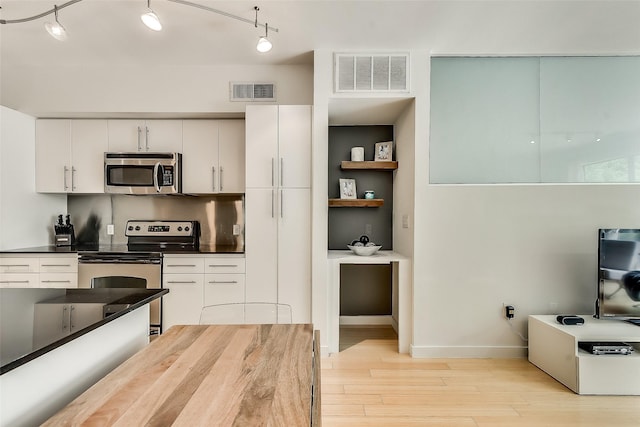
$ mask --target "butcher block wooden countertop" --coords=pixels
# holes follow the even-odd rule
[[[313,354],[314,338],[312,324],[291,325],[214,325],[175,326],[114,370],[46,422],[44,426],[112,426],[298,426],[320,425],[319,406],[319,353]],[[312,411],[312,383],[314,403]]]

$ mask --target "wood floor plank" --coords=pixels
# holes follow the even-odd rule
[[[469,427],[609,427],[640,427],[640,396],[581,396],[574,393],[523,358],[503,359],[415,359],[397,352],[397,341],[379,338],[381,334],[388,334],[388,330],[377,333],[371,328],[358,330],[350,329],[350,339],[354,340],[347,349],[324,359],[322,373],[323,427],[379,427],[408,426]],[[371,333],[372,339],[367,339],[367,333]]]

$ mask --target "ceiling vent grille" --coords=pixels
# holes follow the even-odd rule
[[[335,92],[409,92],[409,87],[409,53],[389,54],[358,54],[336,53],[334,57],[335,85]]]
[[[252,83],[230,82],[230,101],[276,101],[276,88],[275,83]]]

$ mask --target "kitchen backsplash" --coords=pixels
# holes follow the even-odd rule
[[[97,234],[98,244],[125,244],[127,240],[125,233],[126,222],[131,219],[146,220],[198,220],[201,225],[201,244],[233,246],[244,251],[244,195],[192,196],[141,196],[119,195],[68,195],[68,211],[76,231],[76,236],[80,238],[84,236],[93,240]],[[114,236],[107,235],[107,227],[110,223],[114,225]]]

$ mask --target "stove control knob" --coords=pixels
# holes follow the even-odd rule
[[[136,231],[140,231],[141,227],[140,229],[140,226],[136,226],[135,229]]]
[[[187,225],[184,230],[185,230],[187,233],[190,229]]]
[[[182,231],[182,227],[180,226],[178,226],[177,230],[180,231]]]
[[[133,226],[129,225],[128,228],[129,231],[133,230]]]

